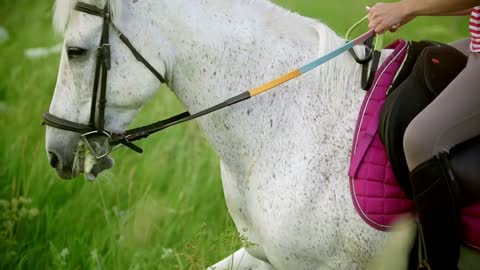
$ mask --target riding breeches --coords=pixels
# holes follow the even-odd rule
[[[404,149],[407,162],[410,171],[433,156],[441,152],[448,152],[450,148],[466,140],[480,135],[480,83],[476,81],[480,79],[480,53],[471,53],[469,48],[470,40],[466,39],[449,44],[468,56],[468,62],[465,68],[461,72],[423,111],[414,118],[407,128],[404,137]]]

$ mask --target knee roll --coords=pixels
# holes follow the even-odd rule
[[[455,146],[448,152],[442,152],[419,165],[411,172],[411,183],[415,195],[421,193],[425,190],[432,184],[427,181],[423,179],[433,179],[442,176],[442,175],[448,179],[448,183],[454,200],[458,202],[460,207],[464,207],[480,201],[480,136]]]

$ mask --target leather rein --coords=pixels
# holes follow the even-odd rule
[[[125,131],[122,133],[109,132],[104,129],[105,123],[106,92],[108,73],[111,67],[111,63],[109,37],[109,32],[110,26],[135,57],[139,61],[156,76],[161,83],[166,83],[165,79],[134,47],[128,39],[115,25],[111,19],[109,1],[107,1],[103,9],[79,1],[74,8],[77,11],[104,18],[100,43],[97,49],[97,54],[89,120],[88,124],[83,124],[70,121],[59,117],[47,112],[43,116],[43,125],[47,125],[55,128],[79,133],[86,143],[90,150],[92,150],[91,142],[88,140],[89,136],[106,136],[111,147],[121,144],[122,144],[139,153],[144,151],[132,142],[146,138],[150,135],[167,128],[202,116],[248,99],[282,84],[307,72],[330,60],[357,45],[363,44],[366,40],[376,35],[372,30],[347,43],[343,46],[316,60],[302,67],[284,75],[274,80],[249,91],[244,92],[225,101],[194,114],[188,112],[184,112],[169,118],[147,125]],[[107,152],[101,155],[95,155],[95,158],[99,159],[107,155],[111,152],[111,148]],[[368,62],[370,59],[364,59],[363,62]]]

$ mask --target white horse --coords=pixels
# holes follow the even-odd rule
[[[387,233],[374,230],[359,217],[352,203],[347,175],[350,150],[356,118],[364,93],[359,88],[360,68],[347,53],[312,72],[262,95],[199,119],[198,123],[221,159],[221,173],[227,206],[239,232],[253,244],[241,249],[210,269],[362,269],[377,250],[385,244]],[[345,41],[323,24],[287,11],[266,0],[208,0],[202,1],[180,0],[111,0],[113,20],[151,64],[167,78],[168,85],[190,112],[196,112],[261,84],[343,45]],[[59,0],[56,4],[54,23],[58,31],[64,33],[65,41],[56,88],[50,108],[52,114],[78,123],[87,123],[91,100],[96,47],[101,33],[101,18],[72,10],[75,0]],[[107,91],[106,128],[111,131],[124,131],[145,102],[151,98],[160,85],[156,78],[136,59],[115,34],[111,32],[112,62]],[[46,146],[51,163],[63,178],[74,177],[83,170],[75,151],[79,141],[79,134],[47,127]],[[67,47],[87,50],[86,55],[67,55]],[[110,160],[95,164],[95,174],[111,166]],[[103,8],[104,0],[84,1]],[[383,60],[391,52],[383,51]]]

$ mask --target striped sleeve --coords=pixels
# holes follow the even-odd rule
[[[477,6],[473,8],[470,18],[469,29],[471,36],[471,43],[470,48],[472,52],[480,52],[480,6]]]

